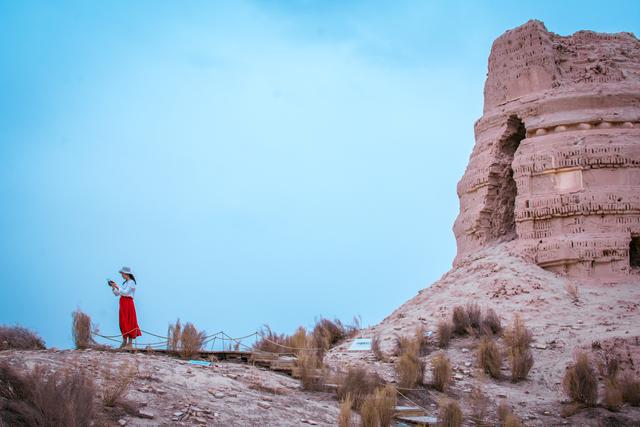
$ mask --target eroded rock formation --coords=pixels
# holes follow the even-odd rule
[[[571,276],[613,281],[640,275],[640,41],[631,33],[603,34],[583,30],[566,37],[549,32],[540,21],[530,21],[521,27],[508,31],[496,40],[492,46],[484,92],[484,114],[475,124],[475,145],[465,173],[458,185],[460,212],[454,226],[458,249],[456,262],[477,250],[507,240],[517,239],[517,248],[542,267]]]

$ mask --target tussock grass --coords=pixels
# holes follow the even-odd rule
[[[437,325],[437,329],[438,345],[441,348],[446,348],[449,344],[453,331],[453,324],[448,320],[440,320]]]
[[[177,353],[183,358],[190,358],[197,354],[201,351],[206,335],[206,331],[199,331],[193,324],[188,322],[183,326],[178,318],[175,324],[169,325],[168,332],[168,342],[167,346],[168,350]]]
[[[497,408],[497,413],[500,424],[501,427],[524,427],[519,417],[514,414],[510,406],[505,402],[501,402]]]
[[[72,313],[72,334],[75,346],[78,349],[85,349],[93,347],[97,344],[92,335],[92,325],[90,316],[78,309]]]
[[[493,378],[497,379],[501,378],[501,357],[499,349],[494,340],[485,335],[481,340],[477,352],[477,358],[478,364],[484,372],[491,376]]]
[[[442,392],[446,391],[451,382],[452,378],[452,369],[451,364],[444,352],[440,352],[434,356],[432,360],[432,384],[434,388]]]
[[[504,333],[504,339],[507,345],[507,349],[511,368],[511,379],[515,382],[526,379],[530,370],[533,365],[533,357],[529,348],[532,338],[532,333],[526,326],[520,316],[516,314],[512,322]]]
[[[460,305],[454,307],[452,317],[453,331],[458,335],[463,335],[467,334],[470,326],[470,322],[468,314],[464,307]]]
[[[102,394],[101,399],[104,406],[113,407],[123,402],[139,372],[138,367],[133,364],[126,363],[120,366],[108,365],[103,368],[103,375],[104,379],[102,385]]]
[[[595,406],[597,402],[598,385],[595,371],[588,357],[585,353],[580,352],[576,355],[575,362],[567,367],[563,380],[563,388],[565,392],[573,401],[581,403],[587,406]]]
[[[571,298],[572,302],[577,303],[579,302],[579,289],[576,283],[569,281],[565,283],[565,290],[569,296]]]
[[[469,397],[470,419],[472,423],[476,426],[481,427],[487,425],[485,421],[487,413],[488,404],[488,400],[481,387],[479,386],[474,386],[471,392]]]
[[[41,337],[40,337],[34,332],[26,328],[19,326],[0,326],[0,350],[10,349],[31,350],[35,350],[46,349],[45,344]]]
[[[91,379],[86,375],[82,369],[61,369],[51,373],[42,366],[36,366],[31,372],[21,372],[4,362],[0,367],[0,420],[8,426],[54,426],[77,427],[90,425],[94,417],[94,410],[93,399],[95,391],[95,387]]]
[[[304,390],[315,391],[323,390],[325,382],[325,375],[323,369],[323,364],[315,352],[305,352],[298,355],[296,364],[300,370],[300,381]]]
[[[474,302],[470,302],[466,304],[465,310],[469,321],[469,327],[479,331],[482,318],[482,314],[480,306]]]
[[[380,338],[377,334],[372,338],[371,349],[377,361],[386,361],[387,359],[386,355],[384,353],[381,349],[380,342]]]
[[[398,384],[401,388],[413,388],[415,385],[423,383],[424,373],[425,368],[424,364],[416,352],[408,351],[401,355],[395,364],[395,367]]]
[[[353,400],[351,396],[347,395],[341,402],[339,408],[338,427],[355,427],[355,424],[353,420],[352,408],[353,404]]]
[[[622,406],[623,402],[623,391],[618,382],[610,379],[605,380],[604,392],[602,400],[602,405],[606,408],[612,411],[617,411]]]
[[[486,309],[481,322],[480,330],[483,335],[487,335],[491,334],[496,335],[500,334],[502,331],[502,327],[501,322],[499,317],[493,308]]]
[[[375,373],[373,373],[362,367],[354,367],[349,369],[346,373],[337,378],[337,387],[336,392],[339,400],[343,400],[349,395],[353,401],[353,408],[359,410],[367,396],[373,393],[375,389],[383,385],[382,379]]]
[[[373,394],[368,395],[363,403],[360,411],[362,426],[381,427],[388,427],[392,425],[393,417],[397,401],[396,390],[390,385],[376,388]]]
[[[640,381],[638,378],[634,378],[626,377],[621,381],[620,385],[622,393],[622,397],[624,402],[632,406],[640,406]]]
[[[438,422],[438,426],[443,427],[458,427],[462,426],[463,420],[463,414],[457,401],[451,399],[445,398],[439,402]]]

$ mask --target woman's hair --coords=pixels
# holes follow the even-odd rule
[[[129,273],[125,273],[127,276],[137,284],[136,280],[133,274]]]

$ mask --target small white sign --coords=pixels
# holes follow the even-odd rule
[[[371,349],[371,342],[372,342],[371,338],[356,338],[358,339],[354,339],[349,349],[351,351],[370,351]]]

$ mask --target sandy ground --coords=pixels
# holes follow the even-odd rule
[[[445,351],[454,366],[454,384],[448,394],[462,401],[463,411],[469,413],[466,403],[472,386],[481,385],[492,403],[491,416],[495,421],[495,405],[504,398],[528,426],[574,425],[579,426],[640,425],[640,408],[625,407],[615,413],[601,408],[584,410],[569,419],[560,418],[561,405],[569,399],[563,394],[561,384],[565,369],[578,349],[587,351],[596,364],[614,355],[620,359],[623,375],[638,375],[640,370],[640,282],[634,277],[629,283],[610,285],[578,283],[579,300],[574,302],[565,289],[568,280],[512,254],[509,243],[479,252],[466,259],[430,287],[423,290],[376,326],[361,333],[362,337],[380,336],[383,351],[391,353],[398,335],[413,335],[418,324],[434,332],[438,320],[450,316],[453,306],[472,302],[495,309],[505,326],[519,312],[534,335],[532,347],[534,365],[526,381],[514,384],[507,379],[498,381],[486,377],[477,369],[475,349],[480,340],[471,337],[455,338]],[[344,369],[350,365],[365,365],[375,370],[388,380],[395,381],[393,364],[375,361],[371,354],[346,351],[348,343],[331,350],[325,361],[335,369]],[[443,395],[433,390],[411,393],[435,414],[435,402]],[[430,361],[436,350],[424,357],[427,367],[426,382],[430,381]],[[504,374],[509,375],[506,356],[503,360]]]
[[[126,371],[126,366],[137,366],[138,374],[126,398],[135,403],[143,414],[153,418],[144,418],[126,413],[121,410],[106,410],[106,416],[111,419],[113,425],[120,425],[118,421],[126,422],[126,426],[180,426],[184,425],[235,426],[304,426],[315,425],[332,426],[336,425],[338,403],[330,393],[308,393],[301,390],[299,382],[287,376],[248,365],[233,363],[219,363],[211,367],[193,366],[184,361],[158,355],[131,354],[110,352],[66,350],[20,351],[8,350],[0,352],[0,362],[6,361],[23,369],[42,364],[52,369],[69,366],[87,369],[96,382],[99,393],[110,366],[113,373]]]

